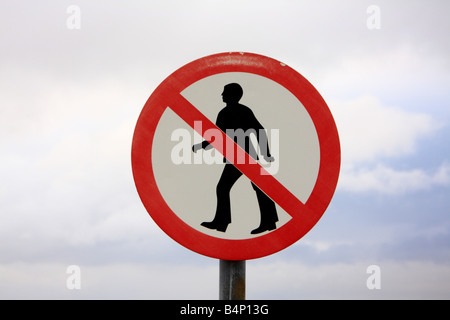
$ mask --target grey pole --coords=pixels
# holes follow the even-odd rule
[[[245,300],[245,265],[245,260],[240,261],[220,260],[220,266],[219,289],[219,300]]]

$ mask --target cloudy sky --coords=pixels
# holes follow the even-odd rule
[[[184,64],[209,54],[234,51],[254,52],[282,61],[302,74],[317,88],[327,102],[336,120],[342,145],[342,165],[338,189],[326,213],[312,231],[294,245],[271,256],[247,262],[247,298],[252,299],[387,299],[450,298],[450,73],[449,2],[445,0],[419,1],[324,1],[241,1],[174,0],[156,1],[21,1],[0,2],[0,299],[215,299],[218,295],[218,261],[189,251],[164,234],[148,215],[137,194],[131,171],[131,141],[137,118],[148,97],[161,81]],[[69,290],[66,284],[70,265],[78,265],[81,271],[81,289]],[[369,290],[367,267],[378,265],[381,272],[381,289]]]

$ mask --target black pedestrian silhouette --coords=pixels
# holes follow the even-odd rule
[[[227,134],[230,132],[247,132],[251,129],[256,135],[261,152],[266,160],[271,163],[275,159],[270,155],[266,133],[263,127],[256,118],[250,108],[238,103],[243,94],[243,89],[238,83],[232,83],[226,85],[222,94],[222,98],[226,105],[219,113],[216,122],[217,127]],[[214,229],[218,231],[225,232],[231,220],[230,191],[234,184],[242,175],[238,169],[224,157],[225,166],[216,188],[217,200],[217,208],[213,221],[200,223],[202,226],[210,229]],[[261,215],[260,225],[250,233],[257,234],[276,229],[276,223],[278,219],[275,203],[262,191],[252,182],[252,186],[256,193]],[[236,134],[231,138],[252,157],[257,159],[257,155],[250,141],[248,133],[244,139],[239,139]],[[211,148],[210,143],[206,140],[201,143],[197,144],[192,147],[193,151],[196,152],[200,149]]]

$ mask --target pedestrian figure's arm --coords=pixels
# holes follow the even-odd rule
[[[197,144],[193,145],[192,149],[194,153],[201,149],[209,150],[210,149],[214,147],[206,140],[202,142]]]
[[[264,155],[264,157],[267,162],[271,162],[275,161],[275,158],[272,156],[268,156]]]
[[[268,142],[268,138],[266,132],[264,128],[256,118],[255,116],[254,119],[254,123],[255,121],[254,127],[257,128],[256,133],[257,138],[260,150],[261,153],[267,162],[273,162],[275,159],[270,153]]]

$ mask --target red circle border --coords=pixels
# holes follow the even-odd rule
[[[332,115],[325,101],[314,87],[298,72],[277,60],[253,53],[219,53],[195,60],[178,69],[163,81],[150,96],[143,108],[137,122],[133,138],[131,154],[133,175],[138,193],[144,206],[152,218],[165,233],[180,244],[193,251],[214,258],[228,260],[247,260],[263,257],[280,251],[302,238],[320,219],[331,201],[338,182],[341,157],[338,131]],[[301,218],[293,218],[283,226],[267,234],[254,238],[239,240],[230,240],[209,236],[191,227],[181,220],[169,207],[163,198],[157,186],[152,167],[152,144],[157,125],[167,105],[166,97],[171,94],[178,94],[191,84],[211,75],[226,72],[246,72],[262,76],[277,82],[292,93],[303,105],[309,114],[315,126],[320,146],[320,163],[318,177],[313,190],[305,205],[308,209],[308,215]]]

